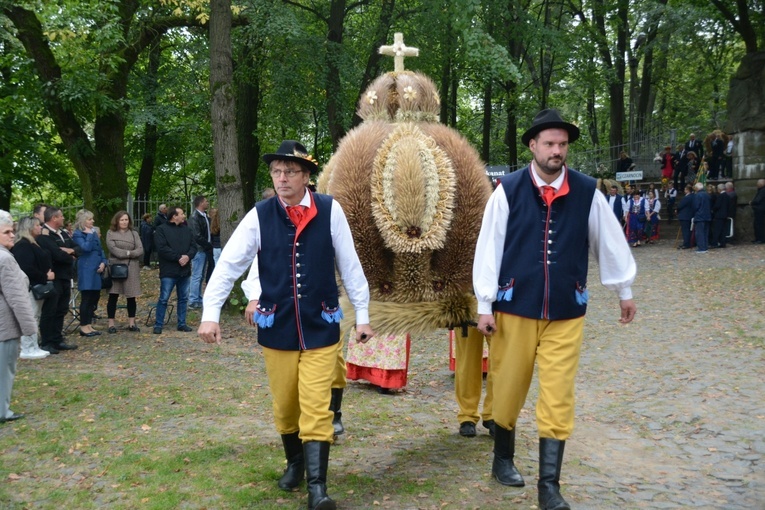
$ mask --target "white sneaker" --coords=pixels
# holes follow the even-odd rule
[[[20,359],[30,359],[28,360],[42,359],[50,355],[50,353],[46,351],[41,351],[45,353],[46,354],[42,354],[35,352],[23,352],[19,355]]]
[[[50,354],[50,352],[42,349],[38,346],[35,346],[36,352],[38,354],[42,356],[43,358],[49,356]]]

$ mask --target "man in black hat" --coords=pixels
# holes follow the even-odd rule
[[[504,485],[523,486],[525,481],[513,463],[516,421],[527,396],[536,360],[538,370],[539,390],[536,413],[539,437],[539,468],[538,495],[540,508],[544,510],[562,510],[571,508],[561,496],[559,482],[565,442],[574,428],[574,383],[583,335],[584,318],[588,299],[587,282],[588,250],[598,259],[602,284],[619,295],[621,312],[619,323],[630,323],[637,312],[630,287],[636,275],[636,266],[618,222],[603,194],[597,191],[595,180],[565,166],[569,144],[579,137],[579,128],[564,121],[555,109],[540,111],[522,138],[534,157],[529,166],[503,177],[487,204],[477,244],[473,270],[474,289],[478,302],[478,329],[486,335],[494,335],[490,352],[490,368],[493,381],[495,434],[492,476]]]
[[[309,509],[335,509],[335,502],[327,495],[326,482],[330,446],[334,437],[333,413],[330,409],[331,389],[340,343],[339,321],[344,317],[339,306],[335,270],[339,273],[349,299],[355,309],[357,341],[366,341],[374,335],[368,320],[369,288],[353,244],[351,231],[341,206],[329,196],[311,192],[308,188],[310,176],[318,171],[318,165],[301,143],[285,140],[276,152],[262,156],[269,168],[277,196],[258,202],[238,226],[222,252],[204,296],[204,305],[199,334],[206,343],[220,343],[221,334],[218,322],[221,308],[237,278],[255,261],[258,269],[256,299],[251,300],[245,312],[247,321],[258,328],[257,340],[262,347],[272,396],[276,428],[281,435],[288,466],[277,485],[284,490],[294,490],[306,477]]]

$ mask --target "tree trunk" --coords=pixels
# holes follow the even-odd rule
[[[481,155],[484,162],[488,164],[490,160],[491,134],[492,108],[492,81],[490,77],[484,87],[483,108],[482,143]]]
[[[360,83],[357,103],[366,90],[369,85],[380,73],[380,66],[381,56],[379,52],[379,48],[388,43],[387,39],[390,31],[395,4],[395,0],[382,0],[380,8],[381,10],[371,47],[364,73]],[[352,128],[358,125],[363,121],[355,112],[352,121]]]
[[[230,0],[211,0],[210,5],[211,10],[210,23],[210,82],[212,98],[211,105],[211,118],[216,184],[221,231],[221,242],[225,243],[244,214],[241,182],[239,176],[238,147],[236,129],[236,118],[233,85],[233,67],[231,55],[231,25],[232,17]]]
[[[337,147],[339,142],[345,134],[345,128],[343,124],[341,79],[340,78],[340,61],[342,57],[342,45],[345,15],[345,0],[332,0],[330,8],[330,16],[328,20],[328,24],[325,85],[326,89],[328,123],[333,149]]]
[[[248,78],[237,83],[236,112],[240,179],[242,184],[244,210],[248,211],[261,198],[256,193],[257,174],[260,163],[260,139],[257,133],[261,95],[259,73],[244,73]],[[259,65],[257,56],[259,48],[253,48],[249,44],[245,44],[240,62],[248,69],[257,69]]]
[[[145,123],[144,132],[144,145],[143,156],[135,192],[136,197],[147,197],[150,195],[151,183],[156,161],[156,151],[159,138],[159,130],[155,121]],[[158,74],[160,65],[161,49],[160,40],[156,40],[149,48],[148,58],[147,81],[147,102],[146,107],[150,110],[155,108],[157,104],[157,90]]]

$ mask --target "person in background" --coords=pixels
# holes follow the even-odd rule
[[[76,215],[74,241],[80,248],[81,252],[77,260],[78,276],[78,289],[80,293],[80,336],[91,337],[101,335],[100,331],[94,330],[92,326],[94,311],[97,307],[100,296],[102,285],[101,275],[106,268],[108,262],[102,248],[98,231],[94,229],[94,217],[92,212],[82,208]]]
[[[722,133],[716,130],[711,141],[711,157],[709,161],[709,180],[717,180],[721,171],[724,173],[724,155],[726,144],[722,138]]]
[[[261,200],[264,200],[275,196],[276,194],[273,188],[267,187],[269,188],[266,188],[262,191]]]
[[[684,195],[679,204],[677,209],[678,213],[678,220],[680,224],[680,228],[682,233],[683,243],[677,249],[688,249],[692,247],[692,235],[691,228],[694,211],[695,196],[693,192],[693,188],[690,184],[685,186]]]
[[[571,509],[560,493],[560,479],[565,443],[574,428],[574,387],[583,339],[588,297],[588,253],[598,260],[601,283],[618,296],[621,324],[631,323],[637,311],[630,289],[636,275],[636,265],[619,225],[593,178],[565,166],[569,145],[579,137],[578,127],[563,120],[557,110],[547,109],[540,112],[522,138],[534,157],[528,167],[504,176],[487,203],[477,244],[473,267],[473,281],[479,315],[477,329],[485,335],[493,337],[490,352],[490,368],[493,379],[493,414],[495,426],[493,477],[507,486],[524,486],[524,479],[513,463],[517,420],[526,399],[536,364],[539,393],[536,410],[539,445],[538,503],[541,510]]]
[[[627,216],[626,221],[628,229],[628,235],[629,241],[632,247],[640,246],[644,236],[645,224],[647,219],[646,208],[646,200],[640,196],[639,190],[634,190],[632,196],[628,203],[625,213]]]
[[[200,195],[195,197],[193,202],[194,210],[188,219],[188,223],[194,237],[194,240],[197,245],[197,251],[195,256],[192,261],[191,271],[192,271],[190,288],[189,303],[188,307],[193,309],[202,307],[202,287],[206,277],[205,269],[207,264],[212,264],[213,260],[213,247],[211,242],[210,223],[210,219],[206,212],[210,204],[204,195]]]
[[[672,146],[666,145],[661,156],[660,164],[662,179],[666,179],[668,180],[672,178],[674,169],[673,162]]]
[[[677,146],[676,150],[673,154],[673,177],[674,187],[677,189],[685,189],[685,180],[687,173],[687,156],[684,149],[684,145],[681,144]]]
[[[609,190],[609,195],[606,197],[610,207],[613,212],[620,223],[621,226],[624,221],[624,197],[618,194],[618,187],[612,184]]]
[[[710,248],[726,248],[727,243],[726,232],[725,228],[727,223],[727,219],[730,214],[730,197],[725,191],[725,183],[720,183],[717,187],[718,192],[712,208],[712,232]]]
[[[143,258],[143,268],[147,270],[151,269],[151,256],[153,248],[153,240],[154,228],[152,222],[151,214],[147,213],[143,215],[140,227],[140,236],[144,251]]]
[[[220,256],[222,249],[221,245],[219,212],[217,208],[212,208],[210,215],[210,234],[213,251],[213,256],[211,261],[208,261],[208,268],[205,282],[209,282],[210,278]]]
[[[726,222],[726,226],[725,228],[726,232],[732,232],[733,236],[727,238],[727,242],[731,244],[735,241],[735,221],[738,209],[737,194],[735,190],[733,182],[729,181],[725,183],[725,191],[730,200],[729,209],[729,218]]]
[[[634,166],[633,161],[625,151],[620,151],[618,165],[618,172],[627,172],[631,170]]]
[[[106,240],[107,247],[109,251],[109,264],[126,264],[128,268],[128,275],[126,279],[113,279],[112,287],[109,291],[109,298],[107,304],[108,326],[108,332],[112,334],[117,332],[115,321],[117,303],[119,295],[124,295],[127,301],[128,323],[128,331],[135,332],[140,331],[135,322],[137,307],[135,298],[141,295],[140,272],[140,259],[145,252],[140,238],[133,228],[132,219],[127,211],[123,210],[117,212],[112,218]]]
[[[711,202],[709,194],[706,192],[704,184],[699,182],[694,185],[694,213],[693,217],[695,236],[697,247],[696,253],[702,254],[708,252],[709,236],[709,225],[711,221]]]
[[[30,285],[29,297],[38,327],[44,300],[36,300],[30,286],[43,285],[55,279],[49,254],[38,245],[36,239],[41,235],[42,227],[41,222],[34,216],[21,218],[18,223],[15,243],[11,251],[19,266],[29,279]],[[25,335],[21,336],[21,359],[43,359],[51,354],[47,351],[40,349],[38,342],[38,335],[36,331],[35,334],[30,336]]]
[[[41,348],[53,354],[57,354],[61,350],[70,350],[77,349],[78,345],[66,343],[63,334],[64,319],[69,310],[71,295],[71,287],[74,274],[74,263],[80,251],[80,247],[74,242],[63,228],[64,220],[63,214],[60,209],[53,207],[46,207],[43,214],[45,219],[41,235],[36,239],[41,248],[47,251],[51,258],[53,271],[55,275],[55,299],[46,299],[43,305],[40,324]]]
[[[765,179],[759,179],[757,182],[757,191],[750,204],[753,210],[753,223],[755,239],[752,242],[756,244],[765,244]]]
[[[723,177],[727,178],[729,179],[733,177],[733,160],[732,156],[734,148],[734,138],[735,137],[731,136],[728,141],[726,147],[724,155]]]
[[[652,244],[659,239],[659,224],[661,203],[654,191],[648,191],[646,202],[646,240],[647,244]]]
[[[36,335],[37,325],[29,298],[29,281],[26,275],[21,269],[10,251],[14,244],[15,236],[13,229],[14,220],[7,211],[0,210],[0,402],[0,423],[15,421],[25,416],[14,412],[10,408],[11,397],[19,354],[20,337]]]
[[[684,147],[686,154],[690,152],[694,152],[697,158],[702,158],[704,149],[702,143],[696,139],[696,135],[692,132],[689,136],[689,139],[686,143]]]
[[[168,221],[168,215],[167,217],[168,208],[166,204],[160,204],[157,215],[155,217],[153,226],[155,230],[161,225]]]
[[[182,208],[170,208],[168,212],[168,221],[156,229],[154,242],[158,256],[159,265],[160,293],[156,309],[156,316],[153,333],[158,334],[162,333],[167,305],[172,292],[175,287],[177,299],[176,311],[177,315],[177,330],[183,332],[193,331],[186,323],[187,306],[191,276],[191,269],[190,264],[197,252],[197,247],[194,241],[192,232],[186,224],[186,217]]]
[[[675,210],[677,197],[677,190],[675,187],[674,183],[669,183],[669,187],[664,192],[664,196],[667,206],[668,224],[671,224],[675,214]]]

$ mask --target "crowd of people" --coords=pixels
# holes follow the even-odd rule
[[[120,297],[125,297],[127,313],[126,331],[133,334],[141,330],[136,322],[137,298],[142,294],[140,272],[152,268],[152,253],[156,257],[159,270],[159,295],[153,332],[161,335],[166,319],[166,312],[172,290],[176,288],[177,302],[175,307],[178,331],[190,332],[191,328],[186,324],[187,303],[190,308],[201,308],[201,287],[203,281],[208,281],[221,250],[218,211],[213,209],[207,214],[209,203],[204,195],[194,198],[194,210],[188,222],[182,208],[162,204],[154,218],[149,214],[143,215],[140,227],[135,228],[129,211],[119,210],[111,219],[105,240],[108,258],[103,247],[103,240],[92,212],[85,209],[78,211],[73,222],[66,224],[62,209],[44,204],[35,205],[32,215],[22,217],[11,225],[17,240],[8,248],[29,281],[29,298],[37,327],[34,334],[20,336],[20,359],[41,359],[62,351],[78,349],[77,344],[65,338],[65,318],[70,312],[78,324],[80,337],[95,337],[104,333],[117,334],[116,313]],[[106,332],[93,327],[103,290],[107,293],[106,313],[107,317]],[[189,295],[195,299],[188,303]]]
[[[706,253],[709,248],[726,248],[729,239],[733,237],[733,230],[737,209],[737,195],[732,181],[716,184],[718,185],[698,183],[686,185],[679,203],[677,201],[678,193],[673,183],[666,184],[662,190],[657,190],[652,182],[645,191],[627,183],[625,193],[621,196],[617,185],[611,185],[607,198],[609,205],[624,229],[626,237],[632,247],[655,243],[659,238],[662,203],[659,197],[663,195],[667,208],[667,216],[669,225],[677,216],[684,241],[677,249],[687,249],[697,245],[697,252]],[[757,202],[756,197],[753,206],[756,214]],[[759,223],[755,218],[755,232]]]

